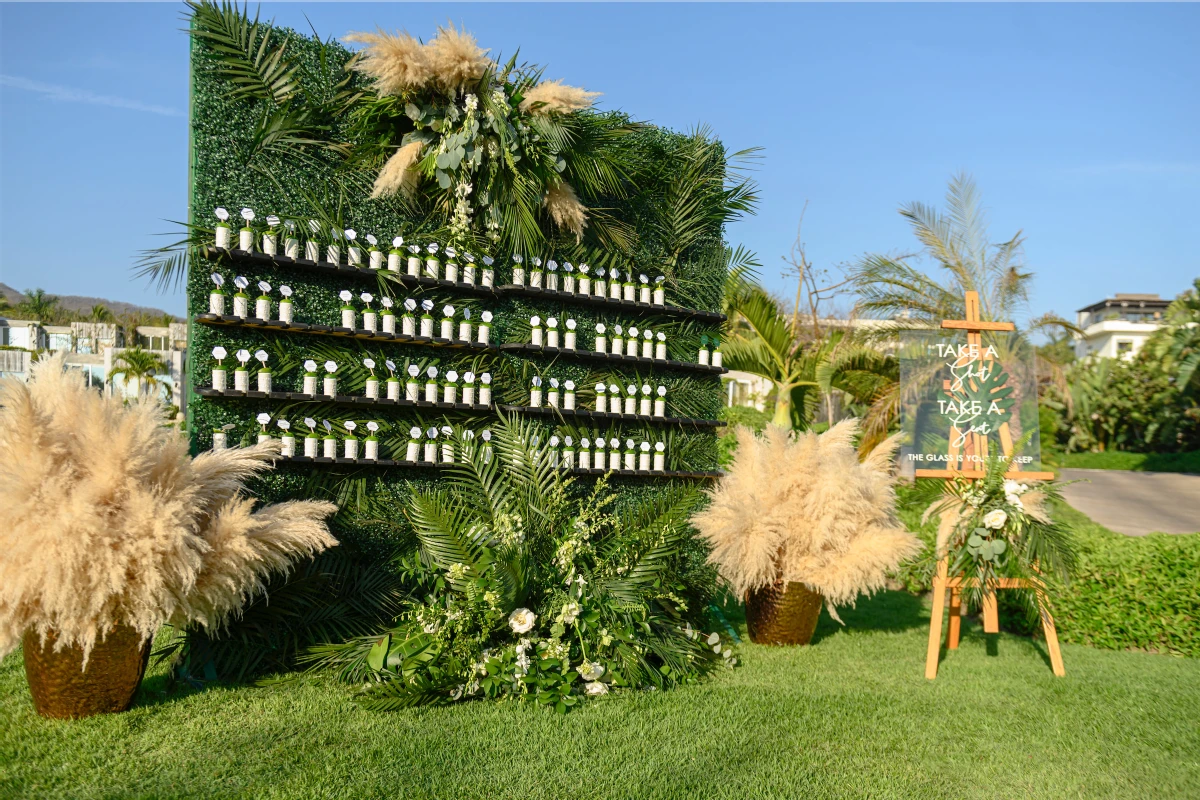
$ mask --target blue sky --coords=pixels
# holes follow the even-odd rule
[[[1068,313],[1115,291],[1178,294],[1200,271],[1200,47],[1200,5],[878,5],[272,4],[262,14],[306,31],[305,14],[324,36],[383,25],[430,38],[439,22],[463,23],[485,46],[548,66],[547,75],[605,93],[600,105],[679,130],[705,122],[732,148],[760,146],[761,210],[728,233],[761,255],[764,283],[786,295],[795,290],[779,276],[802,206],[809,201],[804,230],[810,260],[826,268],[870,252],[910,252],[916,245],[895,209],[910,200],[940,203],[947,179],[960,168],[974,173],[990,211],[994,241],[1025,229],[1027,263],[1038,275],[1030,311]],[[183,311],[182,296],[160,294],[130,277],[133,256],[186,216],[188,51],[179,4],[4,4],[0,4],[0,280],[22,290],[39,286],[55,293],[103,296]]]

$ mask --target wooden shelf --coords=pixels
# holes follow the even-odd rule
[[[563,356],[581,360],[605,362],[611,364],[631,365],[635,366],[639,365],[696,372],[706,374],[724,374],[729,371],[722,367],[717,367],[695,363],[637,357],[596,352],[591,350],[556,348],[535,345],[528,343],[510,343],[500,345],[499,350],[509,352],[519,352],[525,354],[537,354],[551,356]]]
[[[452,404],[440,402],[432,403],[422,400],[416,401],[402,400],[375,399],[354,395],[336,395],[332,397],[320,394],[313,396],[298,392],[278,392],[274,391],[267,393],[255,391],[241,392],[230,390],[221,392],[211,388],[195,388],[194,393],[200,397],[215,398],[300,402],[316,404],[331,403],[338,405],[366,408],[403,408],[452,411],[495,412],[495,405],[489,405],[456,403]]]
[[[570,410],[548,406],[534,407],[500,404],[499,409],[505,412],[578,419],[605,422],[624,422],[672,426],[719,427],[727,425],[724,421],[698,418],[662,417],[618,414],[580,409]]]
[[[352,459],[294,456],[290,457],[276,456],[277,463],[287,463],[340,466],[420,469],[443,469],[453,467],[462,462],[435,462],[419,461],[415,462],[387,459],[370,460],[365,458]],[[725,473],[720,471],[675,471],[650,472],[622,470],[602,470],[574,468],[566,471],[573,475],[600,477],[606,475],[625,478],[665,478],[716,479],[723,477]],[[297,437],[298,443],[303,440]]]
[[[649,312],[681,318],[692,318],[714,323],[720,323],[726,321],[726,316],[720,313],[690,309],[669,305],[660,305],[615,299],[588,294],[569,293],[525,286],[506,284],[497,287],[497,293],[529,297],[539,299],[587,305],[628,312]]]
[[[226,315],[222,316],[207,313],[195,316],[195,320],[200,323],[213,326],[239,327],[248,329],[303,333],[345,338],[351,338],[376,342],[403,343],[482,352],[498,352],[497,346],[437,337],[412,336],[375,331],[301,323],[285,323],[277,320],[269,321],[251,317],[247,318]]]
[[[496,293],[490,288],[463,282],[455,282],[424,277],[410,277],[405,273],[393,272],[386,269],[373,269],[326,262],[292,258],[280,255],[272,256],[255,252],[208,247],[207,252],[210,258],[251,266],[295,269],[331,277],[342,277],[361,280],[377,281],[379,276],[409,288],[450,290],[479,296],[494,297]]]
[[[291,258],[284,255],[271,256],[263,253],[207,246],[204,251],[209,259],[254,267],[268,267],[300,270],[325,276],[377,282],[379,276],[408,288],[447,290],[487,297],[493,297],[504,294],[588,305],[626,312],[637,312],[695,319],[718,324],[727,320],[724,314],[669,305],[659,305],[579,294],[551,291],[509,284],[490,288],[458,281],[439,280],[427,277],[411,277],[404,273],[318,261]]]

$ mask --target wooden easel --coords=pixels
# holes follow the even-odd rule
[[[962,611],[961,596],[962,588],[974,586],[974,580],[948,576],[948,554],[939,559],[933,585],[933,606],[930,625],[925,676],[931,680],[936,678],[939,664],[941,632],[947,588],[950,592],[950,616],[946,639],[947,650],[958,649]],[[915,469],[915,477],[981,479],[987,475],[984,469],[958,469],[958,455],[965,460],[978,456],[980,462],[987,457],[988,442],[985,434],[969,433],[960,448],[956,443],[961,437],[957,428],[950,429],[949,469]],[[987,322],[981,320],[979,294],[969,290],[965,295],[966,320],[942,320],[942,329],[967,331],[968,346],[977,352],[983,353],[982,331],[1014,331],[1016,326],[1008,322]],[[995,589],[1033,589],[1040,592],[1043,587],[1030,580],[1000,577],[995,584],[987,587],[982,602],[984,633],[999,633],[998,612]],[[1065,671],[1053,619],[1047,611],[1042,613],[1042,622],[1053,671],[1056,676],[1065,676]],[[1007,473],[1010,477],[1031,480],[1049,480],[1055,478],[1052,472],[1020,472],[1014,465]],[[1013,452],[1011,431],[1007,422],[999,428],[1001,445],[1006,456],[1011,456]]]

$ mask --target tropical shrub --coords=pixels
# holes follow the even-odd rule
[[[719,635],[702,633],[713,582],[688,576],[693,534],[687,520],[703,496],[694,485],[679,485],[651,499],[620,507],[621,493],[602,480],[585,493],[555,465],[530,424],[505,419],[487,442],[466,436],[456,443],[460,455],[444,483],[430,492],[414,494],[403,507],[420,543],[416,556],[398,565],[411,596],[392,627],[379,633],[311,649],[304,659],[312,669],[331,669],[348,682],[369,684],[362,699],[369,707],[383,710],[485,697],[523,699],[564,712],[585,697],[605,694],[614,689],[660,689],[692,681],[711,670],[736,664],[735,656]]]
[[[330,502],[290,502],[254,509],[254,500],[244,496],[245,481],[269,469],[276,449],[269,445],[188,456],[188,442],[177,430],[163,426],[161,405],[151,399],[125,405],[120,399],[91,391],[79,377],[65,371],[61,354],[34,364],[29,383],[5,378],[0,391],[0,655],[13,650],[27,631],[57,638],[56,647],[80,646],[86,655],[117,624],[126,624],[149,639],[166,623],[216,628],[261,590],[269,573],[287,570],[294,559],[337,545],[323,521],[336,509]]]

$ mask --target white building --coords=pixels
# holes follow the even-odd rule
[[[1163,315],[1170,301],[1162,299],[1156,294],[1118,294],[1112,297],[1085,307],[1078,311],[1076,324],[1084,333],[1075,335],[1075,355],[1080,359],[1090,356],[1130,359],[1139,351],[1147,339],[1163,325]]]
[[[37,353],[66,351],[65,368],[79,371],[89,385],[106,392],[118,392],[124,396],[135,396],[138,387],[133,381],[109,380],[120,352],[133,347],[139,347],[161,358],[168,367],[167,373],[160,377],[164,399],[184,411],[186,370],[187,326],[176,322],[164,327],[140,326],[129,336],[121,326],[107,323],[74,322],[67,326],[42,325],[39,321],[0,318],[0,377],[15,377],[25,380]]]

